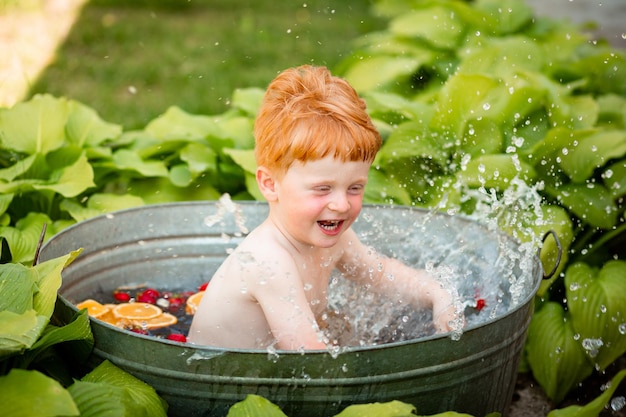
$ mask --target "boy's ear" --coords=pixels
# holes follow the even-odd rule
[[[260,191],[268,202],[276,201],[277,197],[276,182],[271,172],[266,168],[261,166],[257,168],[256,173],[256,178],[258,186]]]

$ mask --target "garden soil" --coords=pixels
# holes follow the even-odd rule
[[[41,6],[19,10],[7,11],[0,9],[0,102],[0,107],[9,107],[24,99],[30,86],[34,83],[38,76],[54,58],[55,51],[64,40],[87,0],[41,0]],[[593,36],[605,39],[617,48],[626,48],[626,0],[528,0],[529,4],[534,8],[537,14],[559,19],[566,19],[579,23],[590,23],[589,29]],[[554,406],[531,376],[523,373],[518,377],[508,417],[545,417]],[[573,391],[558,408],[570,405],[581,405],[590,402],[600,394],[612,375],[621,369],[626,369],[626,358],[623,357],[604,372],[594,374],[582,388]],[[604,417],[626,417],[626,409],[614,411],[609,408],[600,415]],[[615,396],[626,396],[626,389],[621,388]]]

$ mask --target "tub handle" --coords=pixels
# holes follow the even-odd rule
[[[557,246],[557,258],[554,266],[552,270],[547,274],[543,273],[543,279],[550,279],[556,272],[561,262],[562,256],[562,246],[560,241],[555,231],[553,230],[549,230],[543,235],[542,242],[544,243],[549,235],[552,235],[554,239]],[[538,256],[540,256],[541,248],[538,251]]]

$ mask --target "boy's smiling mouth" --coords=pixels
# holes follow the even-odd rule
[[[342,220],[322,220],[317,222],[321,228],[325,231],[330,232],[335,232],[339,230],[344,221]]]

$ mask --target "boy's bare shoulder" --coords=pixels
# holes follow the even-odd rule
[[[261,226],[251,232],[237,248],[231,256],[231,258],[241,265],[246,265],[247,269],[256,271],[267,270],[268,272],[289,269],[295,266],[295,258],[293,253],[285,243],[269,228]]]

